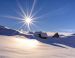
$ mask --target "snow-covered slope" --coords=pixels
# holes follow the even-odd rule
[[[38,43],[36,47],[32,48],[30,46],[30,48],[25,46],[27,46],[27,45],[23,43],[25,41],[26,42],[25,40],[27,39],[23,37],[13,36],[0,36],[0,58],[75,58],[75,36],[70,36],[62,38],[57,38],[59,39],[55,38],[42,39],[34,37],[33,40],[35,38],[36,41],[38,41]],[[21,40],[22,38],[23,40],[23,41],[22,43]],[[30,38],[29,40],[31,40]],[[34,40],[33,41],[34,43]]]
[[[33,34],[35,33],[25,34],[19,33],[18,31],[6,28],[2,26],[0,26],[0,58],[75,58],[75,35],[74,34],[66,33],[60,33],[60,37],[58,38],[52,38],[52,34],[54,33],[50,33],[50,32],[46,34],[49,36],[47,39],[43,39],[35,36]],[[64,37],[61,36],[62,34],[63,36]],[[16,32],[18,33],[13,33]],[[9,35],[11,36],[6,36]],[[15,36],[12,36],[13,35]]]

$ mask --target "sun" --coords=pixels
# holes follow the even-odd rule
[[[30,24],[32,21],[32,19],[30,18],[26,18],[25,22],[26,20],[26,23]]]
[[[20,4],[18,0],[17,0],[18,8],[20,12],[16,12],[19,16],[20,14],[20,17],[14,16],[2,16],[4,17],[18,20],[19,24],[23,24],[21,25],[20,26],[17,30],[21,31],[20,30],[22,29],[28,31],[28,32],[32,30],[34,26],[36,28],[37,28],[36,24],[38,23],[36,23],[38,18],[41,18],[41,16],[36,16],[37,14],[40,10],[39,8],[38,10],[34,12],[36,1],[37,0],[33,0],[33,4],[31,5],[30,10],[27,5],[25,10],[24,8],[23,8],[21,4]],[[17,22],[17,24],[18,24],[18,23]]]
[[[31,30],[30,26],[34,24],[34,22],[35,22],[33,18],[25,16],[23,20],[22,21],[27,27],[29,32]]]
[[[24,18],[24,22],[28,24],[31,24],[33,20],[33,19],[29,17],[25,17],[27,18]]]

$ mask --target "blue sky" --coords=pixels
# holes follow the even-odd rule
[[[33,23],[37,26],[31,26],[31,30],[34,31],[45,31],[60,32],[75,32],[75,25],[74,27],[75,23],[75,0],[36,0],[35,6],[33,11],[32,14],[33,14],[37,11],[39,11],[35,16],[36,17],[41,16],[43,17],[41,17],[37,19],[36,18],[36,23]],[[14,18],[7,18],[4,16],[13,16],[22,18],[22,15],[21,15],[22,13],[19,8],[18,1],[22,7],[26,13],[27,11],[30,12],[32,5],[34,0],[0,0],[0,25],[6,26],[13,29],[17,29],[17,30],[24,24],[22,23],[18,23],[21,21],[17,20],[15,19],[17,18],[12,19]],[[22,29],[27,30],[27,29],[23,27]],[[20,12],[21,14],[19,14]],[[40,8],[40,11],[39,10]]]

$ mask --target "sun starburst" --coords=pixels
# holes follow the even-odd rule
[[[41,17],[44,17],[45,15],[39,16],[38,17],[36,15],[42,8],[40,8],[36,12],[33,12],[35,7],[35,4],[36,4],[36,0],[33,0],[33,3],[32,6],[30,10],[24,10],[24,8],[21,5],[18,0],[17,0],[17,4],[20,11],[20,12],[17,11],[16,13],[19,14],[21,17],[15,17],[15,16],[2,16],[7,18],[17,19],[20,20],[20,23],[23,23],[23,25],[22,26],[20,26],[20,28],[17,29],[20,30],[22,29],[22,27],[28,27],[26,28],[29,31],[31,30],[31,26],[33,25],[34,26],[36,21],[37,22],[36,19],[42,18]],[[28,8],[28,5],[27,8]],[[22,18],[21,17],[22,17]],[[35,27],[36,27],[36,26]]]
[[[25,16],[27,17],[23,17],[25,18],[21,21],[25,24],[26,24],[30,32],[30,25],[34,24],[34,22],[35,22],[33,18],[29,17]]]
[[[17,1],[18,3],[19,9],[20,9],[22,13],[22,17],[24,17],[20,20],[23,20],[21,22],[25,23],[22,25],[26,25],[28,29],[29,32],[31,30],[30,26],[31,28],[32,24],[33,26],[36,21],[35,20],[36,18],[32,15],[34,14],[32,14],[35,6],[36,0],[33,0],[32,8],[31,9],[29,13],[27,9],[27,12],[25,12],[20,3]],[[34,20],[34,18],[35,18],[35,19]]]

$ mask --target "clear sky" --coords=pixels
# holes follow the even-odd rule
[[[41,17],[37,19],[36,18],[36,23],[33,23],[37,26],[31,26],[31,30],[34,31],[38,31],[36,30],[41,31],[49,31],[56,32],[54,31],[58,32],[62,32],[60,31],[67,32],[75,32],[75,0],[36,0],[33,12],[32,11],[32,16],[34,13],[36,13],[35,18],[36,17]],[[0,25],[6,26],[13,29],[17,29],[18,30],[23,24],[24,23],[19,23],[20,21],[15,18],[8,18],[4,16],[12,16],[22,18],[22,14],[21,16],[22,12],[20,10],[18,3],[22,6],[23,10],[27,13],[28,11],[29,13],[32,7],[33,1],[35,0],[0,0]],[[22,28],[25,30],[26,30],[24,27]],[[38,12],[37,14],[36,12],[38,11]]]

